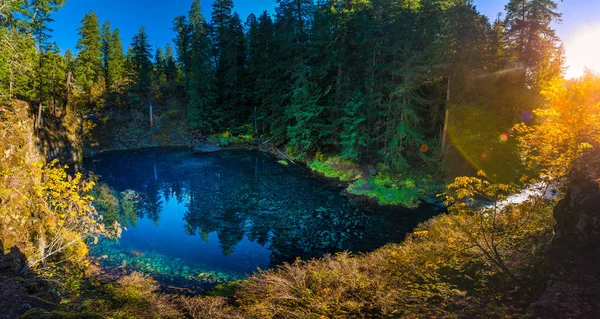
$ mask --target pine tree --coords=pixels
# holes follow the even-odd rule
[[[110,88],[112,92],[122,92],[124,83],[123,84],[125,58],[119,29],[115,28],[112,33],[110,40],[108,65],[109,67],[109,76],[111,84]]]
[[[124,60],[124,56],[119,29],[114,29],[114,32],[111,28],[110,22],[107,21],[102,25],[101,37],[102,65],[105,83],[106,93],[108,94],[119,91],[119,89],[122,85],[123,68]]]
[[[77,82],[82,87],[84,107],[92,107],[96,106],[96,102],[93,98],[92,88],[98,83],[102,73],[102,60],[101,41],[98,17],[92,10],[84,16],[81,21],[82,25],[78,30],[80,37],[77,43],[77,49],[79,50],[77,62],[75,70],[75,78]]]
[[[213,7],[211,25],[213,33],[213,40],[212,42],[214,58],[218,69],[221,68],[222,63],[220,60],[223,51],[226,50],[226,47],[231,40],[229,37],[232,16],[232,12],[234,5],[232,0],[217,0],[213,2],[212,9]]]
[[[202,14],[199,0],[194,0],[189,14],[190,46],[189,52],[191,61],[189,79],[186,88],[187,94],[189,98],[188,115],[191,129],[197,130],[201,133],[211,132],[219,122],[222,116],[215,107],[215,98],[213,84],[213,78],[210,57],[210,41],[208,35],[206,21]]]
[[[168,83],[173,91],[175,87],[176,76],[177,78],[178,69],[176,61],[174,55],[173,49],[170,43],[167,43],[165,48],[166,54],[165,71],[165,75]]]
[[[111,26],[109,21],[107,21],[101,26],[101,35],[100,33],[101,41],[102,66],[105,83],[105,89],[108,94],[109,91],[112,84],[112,80],[110,76],[110,69],[109,65],[110,57],[110,49],[112,34]]]
[[[560,50],[558,43],[559,40],[551,26],[552,22],[559,22],[561,18],[561,14],[557,12],[557,5],[555,1],[551,0],[512,0],[505,6],[506,14],[505,22],[508,44],[513,57],[517,63],[522,63],[527,84],[539,87],[536,68],[554,58],[560,54],[546,54],[549,52],[555,52]]]
[[[303,158],[319,150],[319,142],[323,135],[324,119],[321,117],[324,107],[318,104],[321,94],[315,84],[296,88],[292,94],[291,103],[285,110],[285,114],[288,118],[292,119],[293,123],[287,130],[287,137],[289,140],[289,144],[294,150],[299,157]]]
[[[50,73],[50,81],[51,85],[50,92],[51,101],[50,103],[53,113],[56,117],[58,108],[61,101],[62,101],[62,97],[66,94],[66,87],[64,81],[67,77],[67,68],[68,66],[67,61],[64,57],[60,55],[60,50],[58,44],[54,42],[53,47],[50,51],[50,64],[51,68]]]
[[[135,77],[134,80],[133,93],[137,94],[139,98],[144,98],[150,94],[152,82],[152,75],[153,65],[151,59],[152,55],[150,51],[151,47],[144,27],[141,27],[138,33],[134,35],[131,45],[131,50],[132,54],[131,59],[133,69]]]
[[[308,56],[310,28],[314,12],[313,2],[309,0],[280,0],[276,9],[276,20],[274,24],[274,36],[275,50],[273,70],[274,78],[274,84],[268,119],[270,133],[274,136],[276,141],[286,136],[287,128],[297,120],[285,111],[285,106],[290,105],[295,91],[300,87],[309,85],[308,78],[310,71],[308,67]]]
[[[440,26],[443,36],[438,37],[439,47],[434,47],[430,50],[439,64],[440,76],[447,82],[441,85],[446,86],[446,100],[444,120],[442,131],[442,144],[443,152],[447,151],[447,125],[452,119],[452,109],[454,105],[472,102],[474,95],[481,85],[470,81],[472,77],[485,72],[487,36],[486,32],[490,27],[487,19],[476,11],[475,7],[469,0],[464,3],[458,3],[443,12]]]
[[[414,87],[410,84],[406,84],[397,88],[392,94],[391,92],[389,101],[382,106],[387,109],[386,128],[383,133],[384,144],[379,151],[382,160],[396,170],[401,171],[407,168],[409,156],[417,153],[416,151],[425,141],[425,126],[423,125],[424,119],[420,114],[431,102],[419,92],[418,86]]]
[[[65,68],[65,90],[63,106],[63,111],[60,116],[65,116],[67,112],[67,107],[69,106],[69,102],[72,94],[72,88],[73,86],[72,81],[72,77],[75,71],[75,65],[76,59],[73,54],[71,50],[67,49],[64,54]]]
[[[248,97],[246,93],[248,84],[247,73],[247,53],[246,40],[241,20],[238,14],[234,13],[231,23],[232,33],[233,51],[232,55],[233,59],[233,64],[230,68],[224,81],[234,81],[235,85],[231,88],[233,92],[231,94],[231,105],[233,105],[232,111],[235,115],[233,118],[233,125],[238,126],[244,123],[247,123],[250,117],[251,109],[248,102]]]
[[[125,90],[129,93],[133,91],[137,76],[133,50],[130,44],[128,47],[125,55],[124,70],[123,74]]]
[[[341,156],[358,162],[362,161],[366,154],[366,148],[370,142],[368,123],[368,115],[364,112],[366,111],[364,95],[360,92],[355,92],[350,98],[350,99],[344,108],[344,116],[342,117],[343,129],[340,135]]]
[[[334,111],[334,116],[339,116],[339,111],[346,102],[350,91],[349,82],[350,78],[348,69],[352,64],[353,55],[360,52],[360,48],[353,46],[352,35],[356,33],[361,26],[357,20],[359,14],[368,8],[370,1],[364,0],[337,0],[331,7],[331,14],[334,18],[335,32],[333,36],[333,45],[335,64],[335,88]]]
[[[226,120],[226,124],[230,127],[247,120],[250,112],[246,102],[244,101],[245,69],[246,60],[245,45],[245,39],[239,15],[232,13],[233,5],[233,0],[218,0],[213,3],[212,24],[212,36],[213,54],[216,66],[215,75],[216,87],[219,94],[217,101],[218,106],[228,118]]]
[[[14,29],[10,30],[0,26],[0,99],[11,99],[16,97],[25,100],[32,100],[31,79],[36,77],[33,73],[37,55],[35,45],[33,39],[28,36],[24,36]]]
[[[161,85],[166,82],[166,64],[167,58],[163,49],[159,47],[156,50],[154,58],[154,82],[160,86]]]
[[[273,102],[277,97],[273,95],[275,80],[274,67],[275,59],[274,26],[270,15],[265,10],[258,19],[252,14],[246,23],[247,32],[248,56],[248,74],[246,90],[246,95],[248,99],[248,105],[255,107],[256,109],[255,127],[256,133],[265,133],[267,119]]]
[[[173,41],[177,50],[177,60],[183,72],[185,80],[183,81],[187,83],[190,72],[191,66],[190,29],[187,20],[186,16],[179,16],[174,19],[173,25],[173,29],[176,33],[176,37]]]
[[[291,71],[290,85],[298,80],[306,82],[306,78],[307,72],[306,68],[308,56],[307,55],[309,44],[310,27],[313,19],[314,11],[314,6],[312,1],[308,0],[280,0],[276,12],[276,29],[277,41],[280,46],[281,62],[279,68]]]
[[[34,84],[37,88],[38,110],[37,115],[36,128],[41,125],[43,105],[46,96],[47,86],[49,84],[43,74],[48,53],[51,46],[47,41],[51,37],[50,33],[52,30],[47,25],[54,20],[50,18],[51,12],[58,9],[64,2],[64,0],[53,1],[43,0],[33,0],[23,4],[19,11],[29,23],[21,26],[27,25],[28,32],[34,36],[38,52],[39,52],[36,70],[37,75]]]

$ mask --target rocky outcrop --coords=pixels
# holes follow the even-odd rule
[[[566,195],[554,209],[554,215],[557,222],[554,239],[548,260],[549,277],[546,290],[539,300],[530,306],[529,311],[533,318],[579,318],[600,318],[600,149],[588,154],[579,160],[571,176]]]

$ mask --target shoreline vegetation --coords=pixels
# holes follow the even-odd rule
[[[416,171],[410,174],[393,174],[390,168],[384,164],[372,165],[362,165],[335,155],[316,154],[311,158],[301,158],[295,155],[292,147],[277,147],[270,145],[268,140],[264,141],[257,139],[249,133],[235,136],[227,131],[223,133],[211,135],[198,141],[185,140],[173,143],[169,142],[160,143],[154,140],[145,145],[137,145],[108,149],[96,148],[93,152],[89,151],[93,147],[85,147],[88,151],[84,152],[84,157],[92,157],[99,154],[140,149],[157,148],[185,148],[197,153],[216,152],[230,150],[256,150],[270,154],[279,160],[282,165],[292,164],[296,165],[301,164],[303,168],[308,169],[317,177],[337,184],[344,187],[346,193],[353,196],[373,200],[374,204],[384,206],[400,206],[415,209],[423,202],[443,207],[443,201],[435,196],[443,192],[443,182],[441,178],[436,178],[430,174]],[[99,145],[110,145],[110,142],[100,142]]]

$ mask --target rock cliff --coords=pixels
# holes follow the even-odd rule
[[[557,222],[554,239],[548,259],[548,267],[549,275],[546,290],[539,300],[530,306],[529,310],[533,318],[600,318],[600,151],[597,147],[596,150],[587,154],[580,159],[571,175],[565,198],[560,201],[554,210],[554,215]]]

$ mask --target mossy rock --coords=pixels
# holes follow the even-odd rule
[[[28,311],[24,314],[19,317],[19,319],[105,319],[105,317],[96,314],[84,313],[71,313],[60,311],[47,311],[39,308],[35,308]]]

